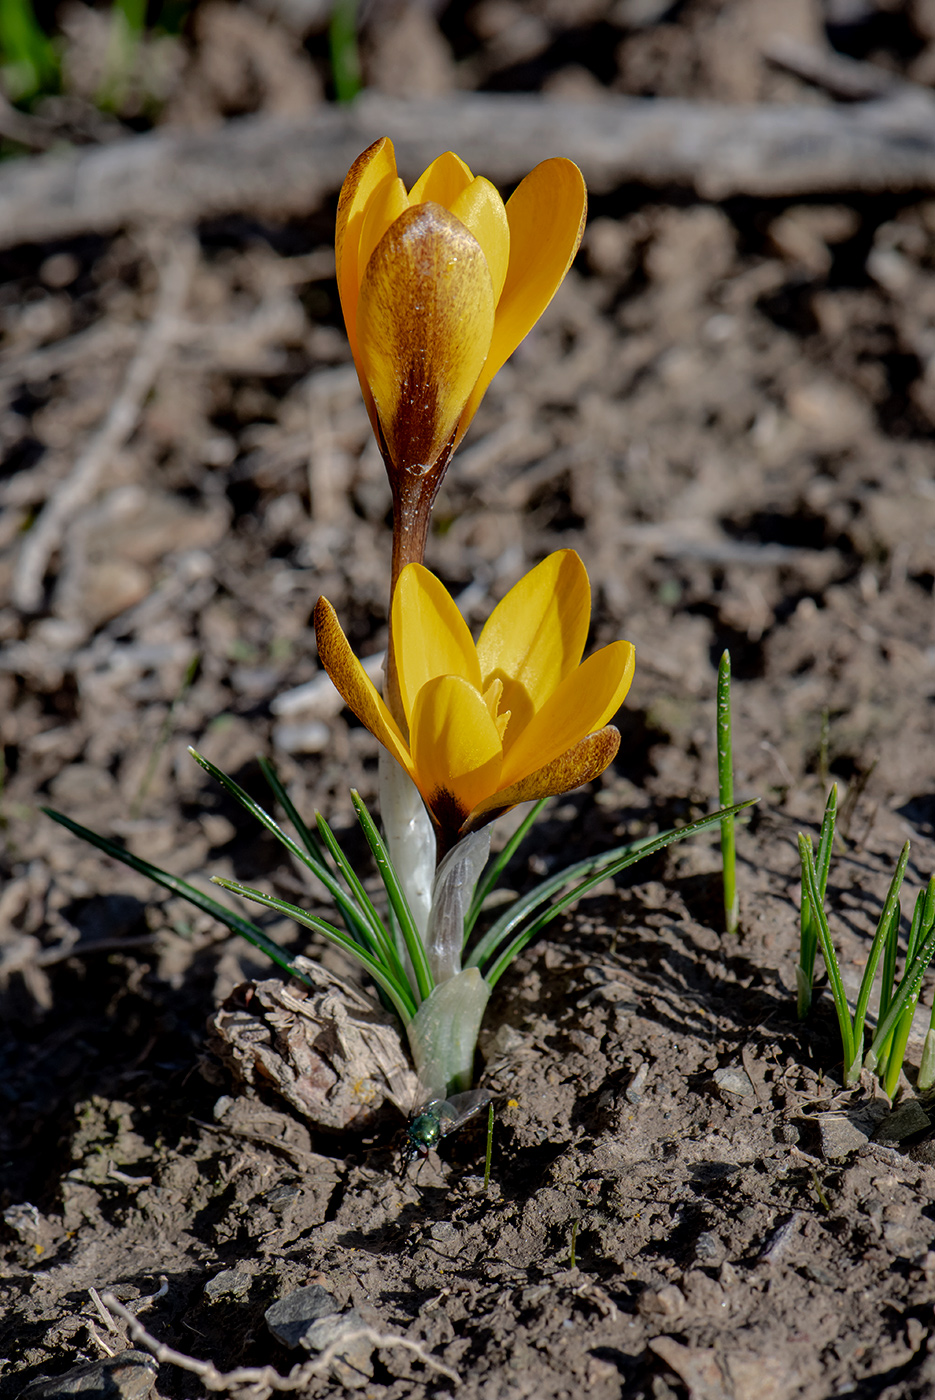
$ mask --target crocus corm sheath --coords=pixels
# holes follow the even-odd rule
[[[490,181],[474,176],[466,164],[451,151],[436,158],[408,192],[398,176],[392,142],[381,137],[352,166],[341,190],[336,223],[336,276],[345,323],[364,398],[393,489],[396,518],[393,578],[407,562],[421,562],[429,511],[452,451],[467,429],[492,378],[543,313],[564,278],[579,246],[586,214],[586,189],[580,172],[571,161],[558,157],[539,164],[520,184],[506,204]]]
[[[320,598],[314,613],[320,660],[349,707],[407,771],[420,792],[435,826],[440,859],[457,841],[520,802],[565,792],[601,774],[616,755],[621,736],[608,722],[624,700],[634,671],[634,648],[626,641],[612,643],[581,662],[590,620],[590,589],[586,569],[574,550],[554,552],[515,585],[492,612],[476,645],[464,620],[444,586],[423,566],[412,563],[402,570],[393,598],[391,636],[402,711],[408,735],[393,717],[352,650],[327,599]]]

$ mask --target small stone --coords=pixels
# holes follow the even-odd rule
[[[681,1317],[685,1310],[686,1302],[684,1294],[675,1284],[664,1285],[660,1290],[646,1289],[639,1298],[638,1309],[642,1317],[663,1318],[671,1321]]]
[[[931,1126],[931,1120],[917,1100],[911,1099],[902,1103],[885,1118],[878,1128],[874,1136],[876,1141],[899,1141],[925,1130]]]
[[[755,1096],[755,1089],[749,1077],[744,1070],[738,1067],[726,1067],[715,1070],[713,1077],[720,1091],[740,1097],[746,1097]]]
[[[300,1346],[309,1351],[320,1352],[366,1326],[355,1308],[340,1312],[335,1298],[322,1285],[312,1285],[289,1294],[275,1303],[264,1313],[267,1326],[275,1338],[289,1348]],[[373,1374],[371,1359],[374,1344],[366,1337],[359,1337],[334,1356],[332,1365],[335,1376],[347,1387],[356,1388],[367,1384]]]
[[[5,1223],[18,1237],[22,1243],[34,1244],[39,1236],[41,1225],[41,1218],[37,1208],[29,1202],[13,1205],[4,1210],[2,1217]]]
[[[293,1348],[304,1344],[304,1337],[310,1325],[322,1317],[339,1314],[338,1302],[322,1285],[316,1284],[295,1291],[278,1300],[269,1307],[264,1314],[267,1325],[274,1337],[286,1347]]]
[[[56,1378],[39,1377],[21,1391],[18,1400],[64,1400],[68,1397],[78,1397],[82,1400],[146,1400],[155,1382],[158,1368],[155,1359],[149,1354],[131,1349],[107,1358],[75,1367]]]
[[[321,1352],[365,1327],[365,1323],[356,1309],[352,1308],[341,1314],[335,1314],[323,1317],[311,1324],[302,1340],[302,1344],[307,1350]],[[352,1388],[365,1385],[373,1375],[372,1355],[373,1343],[367,1336],[360,1336],[350,1341],[334,1356],[333,1367],[335,1373],[345,1386]]]
[[[697,1238],[695,1246],[695,1254],[697,1259],[709,1263],[719,1261],[723,1258],[725,1252],[723,1242],[714,1232],[702,1232]]]
[[[252,1280],[250,1274],[237,1269],[225,1269],[206,1282],[204,1294],[208,1302],[213,1303],[223,1300],[238,1300],[246,1297],[250,1290]]]
[[[631,1079],[625,1091],[626,1098],[630,1102],[635,1104],[641,1101],[648,1076],[649,1068],[648,1062],[644,1062],[637,1070]]]
[[[844,1112],[831,1111],[817,1115],[823,1157],[829,1160],[840,1158],[867,1145],[881,1119],[886,1113],[886,1106],[878,1101]]]

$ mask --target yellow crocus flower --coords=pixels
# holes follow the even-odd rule
[[[411,564],[402,569],[393,598],[391,635],[401,706],[409,734],[397,723],[352,651],[330,604],[322,596],[314,612],[320,659],[348,706],[407,771],[421,794],[436,829],[440,859],[454,843],[518,803],[568,791],[603,772],[618,752],[620,733],[608,723],[629,690],[634,668],[634,650],[630,642],[614,642],[581,662],[590,620],[590,589],[586,569],[576,552],[564,549],[549,556],[515,585],[492,612],[475,646],[466,623],[443,585],[423,565]]]
[[[449,151],[436,159],[408,192],[398,176],[392,142],[382,137],[358,157],[343,183],[335,226],[337,283],[351,347],[372,424],[395,489],[394,475],[411,472],[423,475],[439,464],[442,469],[466,430],[492,378],[543,313],[569,269],[582,237],[587,193],[579,169],[566,158],[543,161],[522,181],[506,205],[490,181],[473,175],[465,162]]]

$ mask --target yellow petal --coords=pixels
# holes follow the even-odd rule
[[[505,684],[500,708],[513,711],[505,742],[511,744],[511,732],[519,733],[563,679],[577,667],[585,646],[590,620],[590,589],[586,569],[575,551],[564,550],[553,553],[526,575],[501,600],[483,628],[477,647],[485,689],[493,678],[500,678]]]
[[[460,829],[459,836],[463,837],[482,827],[519,803],[561,794],[597,777],[609,766],[619,749],[620,734],[612,725],[589,735],[564,754],[536,772],[480,801]]]
[[[377,244],[390,226],[409,206],[404,183],[396,176],[388,176],[374,191],[369,201],[362,221],[358,249],[358,286],[362,280],[371,256]]]
[[[481,245],[491,273],[495,303],[500,298],[508,270],[510,246],[510,230],[503,201],[495,187],[486,179],[478,176],[450,205],[451,212],[465,225]]]
[[[437,157],[416,182],[410,191],[409,202],[412,207],[425,202],[439,203],[450,210],[456,198],[475,179],[468,166],[455,153],[448,151]]]
[[[440,676],[428,682],[417,695],[411,718],[411,746],[417,784],[432,814],[444,832],[453,834],[476,805],[497,789],[501,764],[501,746],[496,727],[479,692],[459,676]]]
[[[391,225],[371,256],[361,287],[357,313],[358,352],[374,400],[391,461],[399,467],[427,468],[434,464],[453,433],[462,410],[485,360],[492,333],[494,306],[490,274],[480,245],[458,220],[439,205],[428,202],[406,212]]]
[[[434,575],[421,565],[414,563],[402,569],[393,595],[391,632],[394,644],[398,683],[404,712],[409,721],[417,694],[430,680],[443,675],[460,676],[479,692],[481,679],[477,652],[467,625],[450,594]]]
[[[510,230],[510,261],[506,280],[497,308],[496,324],[487,361],[461,417],[458,434],[460,440],[490,382],[542,314],[564,278],[577,251],[584,228],[587,204],[586,186],[578,168],[568,159],[556,158],[540,163],[521,183],[505,206]]]
[[[356,361],[356,312],[360,281],[358,262],[360,238],[366,211],[373,194],[384,181],[397,176],[393,145],[389,138],[381,138],[360,155],[349,170],[341,189],[337,211],[335,244],[337,284],[349,339]]]
[[[341,628],[334,609],[322,595],[316,604],[314,622],[321,662],[345,702],[357,717],[410,774],[414,778],[413,765],[397,725],[351,648]]]
[[[525,775],[548,764],[575,745],[582,738],[601,729],[620,707],[629,689],[634,672],[635,654],[631,643],[621,641],[612,644],[595,653],[563,681],[511,744],[507,738],[501,782],[505,785],[522,780]]]

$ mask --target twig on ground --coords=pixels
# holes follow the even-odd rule
[[[933,108],[932,90],[911,82],[872,63],[853,59],[828,48],[803,43],[784,35],[771,40],[762,51],[768,62],[824,90],[837,99],[848,102],[858,102],[882,99],[909,98],[926,103]]]
[[[750,105],[609,96],[597,102],[564,100],[532,94],[466,94],[443,99],[401,100],[366,93],[351,107],[317,108],[309,118],[247,117],[227,122],[212,132],[157,132],[63,155],[50,154],[8,163],[0,172],[0,248],[159,221],[189,223],[234,212],[279,220],[306,215],[338,188],[349,166],[363,148],[383,134],[394,139],[402,175],[411,180],[446,146],[460,150],[470,165],[498,183],[512,184],[537,162],[560,151],[578,163],[591,189],[600,194],[627,182],[692,188],[701,198],[718,200],[734,196],[799,197],[813,193],[935,190],[935,124],[929,103],[904,101],[900,92],[895,99],[826,107],[806,103]]]
[[[92,1321],[88,1319],[85,1325],[92,1339],[106,1357],[111,1358],[116,1355],[115,1350],[101,1337]]]
[[[91,1287],[88,1291],[100,1318],[112,1335],[119,1336],[119,1330],[112,1316],[105,1307],[98,1291],[96,1288]]]
[[[132,1312],[107,1291],[102,1298],[103,1305],[126,1324],[131,1340],[145,1346],[160,1364],[171,1364],[198,1376],[207,1390],[216,1391],[247,1389],[269,1390],[289,1392],[303,1388],[313,1377],[326,1373],[334,1360],[341,1357],[354,1342],[366,1340],[375,1348],[401,1347],[409,1351],[427,1367],[443,1375],[457,1387],[461,1380],[456,1373],[429,1353],[418,1343],[396,1334],[381,1333],[368,1326],[348,1331],[334,1340],[317,1359],[297,1366],[286,1376],[282,1376],[271,1366],[237,1368],[230,1372],[222,1372],[210,1362],[198,1360],[161,1343],[147,1331]]]
[[[186,299],[196,259],[196,243],[190,234],[178,235],[169,242],[162,263],[159,293],[155,313],[129,366],[121,388],[105,420],[75,462],[71,472],[45,506],[32,530],[25,537],[16,567],[13,589],[13,600],[22,611],[37,612],[41,605],[44,578],[51,556],[59,546],[69,521],[94,498],[100,478],[114,454],[128,441],[174,337],[179,316]]]

